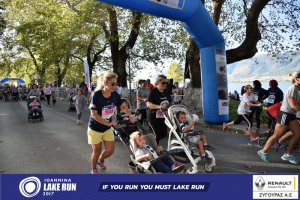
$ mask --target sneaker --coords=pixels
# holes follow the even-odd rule
[[[80,123],[80,120],[77,120],[77,125],[81,124]]]
[[[250,136],[250,141],[255,141],[259,139],[259,136]]]
[[[226,123],[223,123],[223,131],[226,131],[224,132],[228,131],[228,127],[227,127]]]
[[[264,162],[270,162],[269,155],[268,153],[264,153],[262,149],[257,152],[257,153]]]
[[[99,160],[98,165],[102,170],[106,169],[106,165],[105,165],[104,161],[100,161]]]
[[[281,158],[282,160],[287,161],[288,161],[293,164],[299,164],[298,160],[296,159],[295,155],[289,155],[285,153]]]
[[[178,163],[174,163],[172,166],[172,171],[175,172],[179,172],[183,170],[184,169],[184,165]]]
[[[99,174],[98,170],[97,169],[93,169],[92,171],[91,169],[91,174]]]
[[[209,161],[213,160],[208,156],[207,152],[205,155],[205,156],[200,155],[202,159]]]

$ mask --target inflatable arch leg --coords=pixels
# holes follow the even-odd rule
[[[227,78],[226,62],[225,45],[224,40],[221,34],[200,0],[97,0],[97,1],[149,14],[174,20],[181,21],[183,25],[197,44],[200,49],[201,67],[203,94],[203,110],[204,122],[212,124],[219,124],[223,122],[228,121],[229,117],[228,93]]]

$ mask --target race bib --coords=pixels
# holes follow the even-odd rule
[[[116,114],[116,106],[114,105],[110,105],[108,106],[104,106],[102,110],[102,118],[107,119],[107,120],[111,118],[112,116]]]
[[[268,98],[268,103],[273,104],[274,104],[275,100],[275,95],[270,95]]]
[[[164,118],[163,112],[161,110],[157,110],[156,113],[156,118]]]

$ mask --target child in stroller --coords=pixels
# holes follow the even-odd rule
[[[76,107],[75,103],[74,98],[76,94],[73,94],[68,97],[69,103],[68,108],[68,112],[75,112],[76,111]]]
[[[35,119],[40,119],[41,122],[44,118],[43,119],[43,114],[41,108],[41,106],[36,97],[32,97],[30,98],[31,102],[29,103],[28,110],[29,110],[28,115],[28,121]]]
[[[186,107],[182,105],[173,105],[168,109],[167,116],[165,113],[165,123],[170,129],[169,133],[168,142],[168,151],[177,151],[174,155],[175,160],[179,160],[181,162],[189,163],[191,164],[187,171],[190,173],[199,173],[198,165],[203,165],[205,172],[212,172],[216,164],[215,159],[211,151],[205,150],[206,158],[207,159],[203,159],[199,153],[199,149],[193,144],[189,142],[188,137],[191,134],[185,134],[181,133],[180,126],[179,122],[176,117],[176,114],[180,111],[185,113],[188,124],[192,123],[193,119],[192,115]],[[181,134],[185,136],[181,139]]]
[[[182,140],[186,135],[188,142],[195,145],[199,148],[200,156],[204,159],[210,160],[207,153],[205,153],[205,149],[213,149],[207,142],[206,135],[201,131],[194,131],[194,127],[195,123],[197,120],[197,118],[193,118],[193,119],[192,123],[188,124],[188,123],[186,120],[186,113],[182,111],[178,111],[176,114],[176,118],[178,121],[180,126],[181,132],[180,131]]]
[[[135,159],[137,162],[141,162],[146,161],[144,162],[150,161],[154,161],[159,158],[158,154],[161,154],[162,150],[163,150],[161,146],[155,150],[154,149],[154,148],[149,145],[147,145],[143,135],[138,131],[135,132],[134,132],[130,135],[131,143],[135,146],[136,144],[136,149],[134,153]],[[160,159],[155,162],[152,162],[152,165],[156,172],[167,173],[172,173],[180,171],[178,170],[183,170],[184,166],[175,162],[168,156],[164,156],[164,157]]]

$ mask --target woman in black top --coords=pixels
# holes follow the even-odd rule
[[[284,95],[282,91],[278,86],[278,82],[275,80],[270,80],[269,83],[270,88],[268,90],[268,107],[280,102],[284,101],[283,100]],[[268,129],[270,129],[266,132],[270,133],[271,126],[272,122],[269,118],[268,120]]]
[[[148,121],[154,130],[156,137],[157,142],[158,144],[160,139],[166,136],[167,132],[167,127],[165,123],[164,122],[164,117],[161,111],[165,110],[167,106],[166,104],[161,104],[162,102],[167,100],[170,104],[171,102],[171,97],[166,91],[166,87],[168,83],[166,76],[162,75],[159,75],[156,80],[155,85],[156,87],[150,92],[147,104],[147,109],[148,107],[147,113],[147,117]]]
[[[253,89],[253,93],[256,99],[259,103],[263,103],[263,101],[267,96],[268,95],[266,90],[262,88],[262,85],[260,81],[256,80],[254,81],[253,82],[254,87]],[[250,108],[252,112],[250,114],[250,118],[252,123],[252,119],[254,115],[255,112],[256,119],[256,123],[257,129],[256,127],[256,132],[258,132],[260,128],[260,115],[262,110],[261,107],[253,106],[254,107],[250,106],[252,107]],[[251,125],[252,127],[252,124]]]

